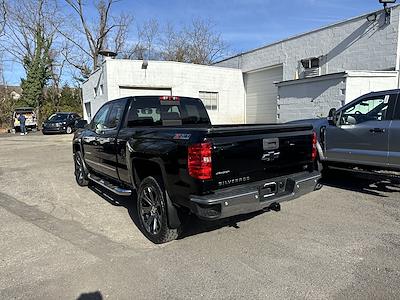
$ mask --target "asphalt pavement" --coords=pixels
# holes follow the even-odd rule
[[[282,211],[251,214],[213,223],[204,223],[191,216],[180,239],[164,245],[154,245],[146,239],[138,228],[134,197],[124,198],[115,196],[94,185],[84,189],[76,184],[73,174],[71,135],[58,135],[44,136],[39,132],[25,136],[6,134],[0,136],[0,299],[299,299],[400,299],[400,185],[389,182],[372,182],[340,174],[336,178],[325,181],[322,189],[282,205]]]

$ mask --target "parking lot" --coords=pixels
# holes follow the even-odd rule
[[[360,298],[400,298],[400,186],[387,182],[373,183],[342,175],[338,179],[327,181],[322,189],[291,202],[283,203],[281,212],[270,212],[237,217],[211,224],[201,222],[191,216],[181,239],[161,246],[150,243],[142,234],[136,225],[135,200],[130,198],[116,198],[97,187],[81,188],[74,182],[71,146],[71,135],[44,136],[40,133],[23,136],[6,134],[0,137],[0,298],[73,299],[91,295],[93,299],[208,298],[271,298]]]

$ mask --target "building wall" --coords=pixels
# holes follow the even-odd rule
[[[347,70],[394,70],[397,65],[397,50],[400,6],[395,6],[392,11],[390,24],[385,24],[385,15],[380,11],[376,22],[371,23],[366,20],[366,16],[361,17],[313,31],[309,33],[295,37],[227,59],[216,64],[218,66],[242,69],[243,73],[275,65],[282,64],[284,68],[283,81],[298,79],[299,64],[300,60],[309,58],[322,56],[321,61],[321,75],[341,72]]]
[[[107,66],[104,62],[101,67],[90,76],[89,79],[82,84],[83,108],[83,115],[84,119],[90,121],[100,107],[107,101],[108,97],[107,76],[105,77]],[[87,106],[89,103],[91,108],[90,116],[88,115]],[[103,85],[103,92],[100,96],[100,86]],[[96,88],[98,92],[96,96],[94,90]]]
[[[349,71],[346,80],[346,103],[348,103],[362,95],[370,92],[377,91],[394,89],[398,88],[398,83],[397,72],[355,72]]]
[[[278,85],[278,92],[279,96],[278,101],[278,122],[282,123],[296,120],[322,117],[327,115],[330,108],[340,108],[345,102],[345,96],[343,93],[346,87],[344,72],[339,74],[330,75],[309,79],[300,80],[287,83],[282,83]]]
[[[295,120],[324,117],[326,116],[331,108],[338,108],[367,93],[374,91],[388,90],[397,88],[398,81],[397,78],[397,72],[394,71],[388,72],[348,71],[345,72],[318,77],[279,83],[278,88],[279,99],[278,102],[278,110],[279,122],[286,122]]]
[[[244,123],[244,102],[245,96],[243,80],[241,71],[232,69],[173,62],[155,61],[149,61],[148,66],[146,70],[142,69],[142,61],[124,60],[116,59],[106,61],[103,74],[100,70],[90,77],[88,81],[83,84],[83,94],[85,101],[90,101],[93,103],[92,108],[92,116],[101,105],[107,101],[121,97],[120,92],[120,87],[144,88],[168,88],[172,89],[172,95],[177,96],[199,97],[199,91],[218,92],[218,111],[208,111],[213,124],[221,124]],[[96,83],[102,79],[107,90],[106,97],[91,98],[93,87]],[[101,75],[106,73],[106,77]]]

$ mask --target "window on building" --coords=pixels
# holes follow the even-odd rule
[[[94,87],[93,89],[94,97],[98,96],[97,95],[97,87]]]
[[[320,59],[318,58],[308,58],[310,59],[305,59],[301,60],[301,63],[304,69],[310,69],[319,68],[320,66]]]
[[[214,92],[200,91],[199,94],[199,98],[201,99],[205,106],[207,110],[218,110],[218,92]]]
[[[91,106],[90,102],[86,102],[88,103],[85,103],[85,106],[86,114],[89,120],[90,118],[91,120]]]
[[[99,94],[100,96],[104,94],[104,87],[102,83],[99,88]]]
[[[300,61],[303,69],[301,73],[303,78],[315,77],[320,75],[320,59],[318,58],[311,58],[307,59],[304,59]]]

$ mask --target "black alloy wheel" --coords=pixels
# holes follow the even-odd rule
[[[159,244],[167,242],[176,239],[179,233],[179,229],[173,229],[169,227],[167,216],[167,211],[164,187],[160,178],[156,178],[149,176],[142,181],[138,190],[137,203],[137,207],[140,223],[141,226],[146,237],[154,243]]]
[[[76,182],[81,186],[87,186],[88,184],[88,178],[83,164],[83,160],[80,152],[76,152],[74,155],[75,175]]]

